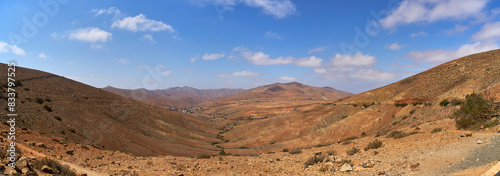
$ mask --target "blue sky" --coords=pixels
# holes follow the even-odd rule
[[[0,2],[0,62],[15,60],[21,66],[53,73],[100,88],[107,86],[132,89],[138,88],[157,89],[180,86],[189,86],[197,88],[251,88],[272,83],[296,81],[318,87],[327,86],[346,91],[358,93],[389,84],[454,59],[470,54],[499,48],[500,32],[500,2],[491,0],[357,0],[317,1],[295,0],[180,0],[158,1],[94,1],[56,0],[22,1],[7,0]]]

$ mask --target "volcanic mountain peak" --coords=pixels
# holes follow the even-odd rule
[[[337,90],[332,88],[328,89],[316,87],[311,86],[296,82],[292,82],[288,83],[276,83],[262,86],[247,90],[236,94],[221,98],[221,100],[226,101],[244,100],[267,99],[299,99],[322,100],[322,101],[329,100],[334,100],[352,95],[351,93],[346,92]]]

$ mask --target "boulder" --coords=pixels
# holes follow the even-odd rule
[[[340,171],[343,172],[348,172],[353,170],[354,169],[350,166],[351,165],[346,163],[341,167]]]
[[[16,175],[18,173],[14,168],[10,167],[6,167],[4,173],[7,175]]]
[[[30,171],[30,169],[28,168],[24,168],[20,171],[24,174],[22,175],[27,175]]]
[[[44,148],[47,146],[45,144],[41,143],[36,143],[36,147]]]
[[[466,132],[465,133],[466,137],[471,137],[473,133],[474,132],[468,131]]]
[[[29,167],[28,157],[24,156],[22,156],[22,157],[18,159],[19,160],[15,163],[15,167],[19,170],[23,170],[24,168],[28,168],[29,170],[30,165]]]
[[[41,169],[41,171],[47,173],[52,174],[53,173],[53,169],[51,167],[44,165],[43,165]]]

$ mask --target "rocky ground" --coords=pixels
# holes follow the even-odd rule
[[[91,146],[77,144],[25,130],[19,131],[18,136],[18,146],[27,162],[24,167],[33,168],[28,171],[33,174],[43,175],[55,168],[35,169],[32,163],[47,157],[66,165],[79,174],[86,173],[90,175],[329,175],[333,174],[342,175],[481,175],[498,163],[500,158],[500,133],[496,133],[499,127],[476,132],[469,136],[468,132],[459,131],[454,128],[454,121],[450,119],[445,119],[439,121],[422,124],[417,127],[408,128],[401,130],[407,133],[415,132],[415,134],[397,139],[380,136],[367,136],[347,142],[333,144],[326,146],[303,149],[297,154],[290,154],[295,149],[289,149],[289,152],[281,152],[261,154],[253,154],[249,156],[219,155],[206,158],[163,156],[153,157],[139,157],[120,152],[98,149]],[[365,151],[365,147],[375,140],[382,141],[382,147]],[[1,126],[4,145],[9,141],[5,139],[7,127]],[[352,155],[348,155],[348,151],[355,147],[360,151]],[[7,169],[3,167],[2,171],[14,173],[13,169]],[[23,172],[23,168],[16,168],[18,172]]]

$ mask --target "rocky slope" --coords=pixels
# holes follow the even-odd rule
[[[17,127],[31,129],[52,136],[59,137],[76,142],[145,156],[165,154],[174,155],[195,155],[199,153],[215,153],[216,148],[210,144],[215,140],[216,129],[205,118],[191,116],[142,103],[56,75],[40,71],[17,67],[15,79],[23,85],[15,88],[18,95],[16,108],[19,115]],[[0,91],[3,97],[7,97],[5,86]],[[0,85],[6,85],[6,78],[2,75]],[[7,65],[0,63],[0,70],[7,70]],[[2,104],[6,105],[6,98],[1,98]],[[7,113],[6,109],[1,108],[2,114]]]

